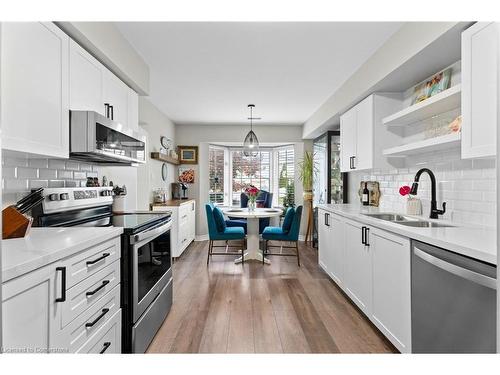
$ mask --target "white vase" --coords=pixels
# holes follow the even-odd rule
[[[248,204],[248,210],[251,212],[255,211],[256,203],[255,201],[250,201],[249,199]]]

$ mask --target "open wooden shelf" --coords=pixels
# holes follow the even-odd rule
[[[179,165],[180,163],[181,162],[177,159],[172,158],[168,156],[158,152],[151,152],[151,159],[157,160],[162,162],[171,163],[169,164]]]
[[[423,101],[406,108],[392,115],[386,117],[382,119],[382,124],[389,126],[405,126],[451,110],[460,106],[461,102],[461,85],[458,84],[450,88]]]
[[[390,148],[383,151],[383,155],[390,157],[404,157],[410,155],[424,152],[428,152],[438,150],[445,148],[449,148],[460,145],[461,137],[461,133],[452,133],[446,135],[415,142],[404,145],[399,146]]]

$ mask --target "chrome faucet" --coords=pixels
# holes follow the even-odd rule
[[[436,190],[436,181],[435,177],[433,173],[430,169],[426,168],[422,168],[416,174],[409,195],[415,195],[417,194],[419,179],[422,173],[425,172],[428,174],[431,180],[431,206],[430,219],[438,219],[438,215],[443,215],[446,210],[446,202],[443,202],[442,206],[442,210],[437,209]]]

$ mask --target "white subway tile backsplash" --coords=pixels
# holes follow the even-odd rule
[[[44,179],[57,179],[57,172],[56,170],[48,169],[40,169],[39,172],[39,178]]]
[[[43,187],[85,187],[87,177],[98,177],[99,167],[86,163],[81,163],[69,160],[40,158],[36,159],[23,158],[8,156],[4,154],[2,157],[2,188],[5,194],[3,196],[4,205],[11,204],[22,197],[31,189]]]
[[[48,187],[48,180],[29,180],[29,189],[46,188]]]
[[[18,167],[17,170],[17,178],[22,179],[20,178],[30,179],[34,179],[38,178],[38,169],[36,168]]]
[[[51,169],[65,169],[66,163],[65,165],[65,161],[61,159],[50,159],[48,162],[49,165],[47,166]]]
[[[12,192],[20,192],[27,191],[28,189],[28,180],[26,179],[4,179],[3,188],[5,190]]]
[[[86,179],[87,177],[85,172],[75,172],[77,171],[73,172],[73,177],[75,180],[79,180]]]
[[[35,168],[48,168],[48,159],[29,159],[29,166]]]
[[[16,167],[5,167],[5,165],[2,169],[2,176],[5,178],[16,178]]]
[[[47,187],[54,188],[58,188],[65,187],[64,181],[62,180],[49,180],[49,186]]]
[[[405,168],[370,171],[349,173],[349,186],[354,187],[349,190],[349,202],[359,201],[357,189],[361,180],[374,180],[379,181],[381,194],[380,201],[380,210],[406,212],[406,198],[399,195],[399,186],[412,184],[416,172],[424,166],[432,170],[436,177],[438,206],[440,207],[444,200],[447,204],[447,212],[441,218],[455,222],[491,226],[496,225],[496,165],[494,159],[461,160],[460,152],[454,150],[423,154],[407,159]],[[422,202],[424,216],[428,216],[430,209],[431,187],[429,178],[424,173],[419,184],[418,195]]]
[[[79,163],[71,161],[68,161],[67,160],[65,169],[68,170],[79,170],[80,168],[80,167]]]
[[[69,170],[59,170],[58,169],[57,174],[58,179],[72,179],[73,177],[73,171]]]
[[[4,156],[2,160],[3,160],[3,165],[7,166],[18,167],[27,167],[28,165],[28,159],[24,158],[19,158],[7,156]]]

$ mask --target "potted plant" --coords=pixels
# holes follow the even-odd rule
[[[317,167],[314,163],[313,156],[312,152],[306,151],[302,160],[298,164],[299,174],[299,178],[302,182],[303,188],[303,197],[304,201],[312,201],[312,194],[313,180],[316,175],[318,171]]]
[[[318,170],[317,166],[314,163],[314,158],[311,152],[306,151],[302,160],[298,164],[299,178],[302,182],[303,188],[303,195],[304,205],[306,209],[306,213],[307,227],[305,237],[306,244],[310,238],[312,241],[313,220],[313,215],[312,202],[313,196],[312,192],[313,184],[313,179],[316,177]]]

